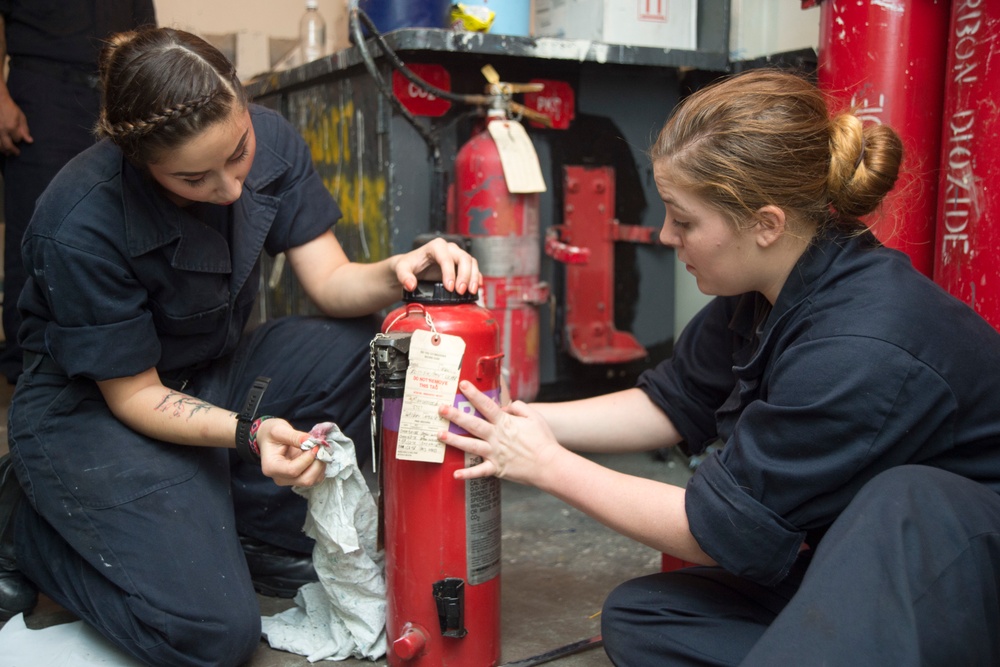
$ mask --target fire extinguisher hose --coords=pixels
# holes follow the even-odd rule
[[[590,638],[571,643],[538,655],[514,662],[505,663],[499,667],[531,667],[539,665],[587,650],[593,648],[599,647],[603,645],[602,636],[598,635]]]

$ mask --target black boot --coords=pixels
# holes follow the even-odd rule
[[[284,549],[244,535],[240,535],[240,540],[247,562],[255,590],[262,595],[273,597],[292,598],[301,586],[319,580],[312,563],[311,555]]]
[[[16,510],[24,495],[13,469],[9,454],[0,457],[0,621],[5,621],[22,612],[30,612],[37,604],[37,590],[33,584],[17,570],[14,548],[13,533],[13,518]]]

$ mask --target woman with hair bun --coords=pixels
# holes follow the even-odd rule
[[[455,472],[462,479],[493,475],[542,488],[627,536],[696,566],[624,582],[608,596],[601,619],[605,649],[615,665],[1000,665],[1000,336],[980,316],[913,269],[906,255],[882,246],[859,218],[875,211],[896,181],[902,158],[901,141],[890,127],[865,125],[848,112],[830,117],[821,91],[798,75],[762,69],[732,77],[697,91],[679,105],[650,151],[656,185],[667,210],[660,241],[674,248],[703,293],[717,297],[693,318],[677,340],[673,356],[642,375],[634,389],[572,402],[494,405],[467,382],[460,387],[484,419],[443,406],[440,413],[472,435],[441,432],[442,441],[485,459],[479,466]],[[705,456],[684,489],[601,467],[578,453],[642,451],[678,445]]]
[[[10,407],[10,457],[0,462],[0,611],[7,616],[32,609],[36,587],[95,627],[119,647],[149,665],[236,665],[248,660],[260,642],[260,612],[255,592],[290,597],[316,574],[311,565],[312,541],[302,533],[306,501],[289,488],[321,482],[327,465],[300,447],[314,424],[334,420],[355,443],[363,466],[370,439],[369,343],[379,327],[374,313],[392,304],[421,278],[438,279],[458,293],[477,292],[482,279],[475,259],[457,246],[438,238],[420,248],[370,265],[349,261],[331,230],[341,213],[313,166],[308,147],[295,130],[275,112],[249,103],[232,64],[215,48],[192,34],[165,28],[123,33],[112,38],[102,57],[103,104],[97,130],[104,139],[69,163],[41,196],[21,249],[30,278],[19,302],[24,321],[19,334],[26,363]],[[322,316],[279,318],[246,330],[259,289],[262,253],[282,253]]]

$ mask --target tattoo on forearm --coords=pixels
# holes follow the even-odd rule
[[[161,402],[155,408],[155,410],[164,413],[170,412],[175,417],[180,417],[185,416],[189,419],[199,412],[208,410],[213,407],[211,404],[199,399],[172,391],[165,395]]]

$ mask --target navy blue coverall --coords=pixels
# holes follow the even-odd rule
[[[149,663],[164,665],[236,665],[250,658],[260,639],[260,611],[238,538],[240,532],[286,548],[309,552],[312,542],[303,533],[305,499],[234,460],[228,450],[172,445],[135,433],[110,413],[94,380],[130,376],[155,366],[166,384],[221,407],[238,412],[255,377],[273,378],[258,413],[283,417],[305,431],[321,421],[335,421],[356,442],[359,458],[369,451],[369,343],[377,329],[376,319],[281,318],[244,332],[259,289],[261,252],[276,253],[304,244],[329,230],[341,213],[313,167],[310,152],[296,131],[275,112],[251,105],[258,150],[240,199],[231,206],[195,205],[183,209],[169,202],[146,174],[129,164],[114,145],[104,140],[73,159],[41,197],[24,242],[24,260],[30,276],[20,301],[26,365],[11,402],[9,440],[15,469],[29,500],[15,518],[18,566],[45,593],[93,625],[122,649]]]
[[[877,245],[869,234],[854,238],[831,232],[818,237],[792,270],[773,308],[758,293],[712,300],[680,336],[673,358],[641,376],[639,386],[668,415],[693,453],[721,439],[725,446],[702,462],[686,487],[686,515],[697,542],[720,566],[663,573],[625,583],[609,596],[602,618],[606,648],[616,665],[1000,665],[1000,335],[977,314],[914,270],[904,254]]]
[[[153,0],[0,0],[0,14],[4,18],[6,42],[10,63],[7,85],[9,94],[25,115],[34,143],[19,143],[20,155],[0,157],[4,182],[4,306],[2,315],[6,346],[0,357],[0,372],[13,383],[21,372],[22,362],[17,336],[21,320],[16,303],[26,278],[21,260],[20,245],[37,199],[58,171],[74,156],[94,143],[93,131],[101,104],[97,67],[103,40],[113,33],[156,23]]]

